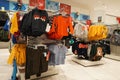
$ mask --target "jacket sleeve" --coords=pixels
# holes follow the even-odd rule
[[[69,22],[70,34],[73,34],[74,32],[72,24],[72,19],[73,18],[69,17]]]
[[[27,14],[25,14],[22,20],[21,26],[19,27],[21,27],[20,30],[24,35],[27,35],[31,33],[31,29],[32,19],[32,13],[33,15],[32,11]]]
[[[18,32],[18,21],[17,14],[19,13],[15,13],[12,18],[11,20],[11,24],[10,33],[13,34],[16,32]]]
[[[48,35],[49,35],[54,32],[55,32],[55,29],[56,21],[55,17],[54,17],[51,29],[50,30],[48,33]]]

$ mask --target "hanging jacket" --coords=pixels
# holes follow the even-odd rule
[[[48,15],[46,11],[44,10],[40,10],[36,8],[34,9],[24,16],[21,24],[20,31],[25,35],[32,36],[36,36],[34,37],[39,36],[45,33],[46,31],[45,32],[48,21]]]
[[[19,15],[18,12],[16,12],[11,19],[11,24],[10,33],[13,34],[19,31],[18,16]]]
[[[86,25],[82,26],[82,25],[78,23],[78,25],[77,23],[74,29],[74,34],[72,35],[83,40],[86,40],[87,42],[88,38],[88,26]]]
[[[15,44],[12,48],[11,53],[8,59],[8,64],[12,64],[15,58],[17,65],[22,65],[26,63],[26,45],[24,44]]]
[[[72,21],[71,17],[66,17],[59,15],[61,16],[56,16],[54,17],[52,27],[48,33],[48,37],[51,39],[57,39],[58,40],[62,39],[63,36],[68,36],[68,33],[73,34],[73,30]]]
[[[107,27],[103,25],[93,25],[91,26],[90,27],[88,33],[88,39],[91,40],[98,40],[105,39],[107,37],[108,31]]]
[[[9,18],[8,14],[6,13],[8,12],[0,11],[0,26],[4,26],[6,22]]]

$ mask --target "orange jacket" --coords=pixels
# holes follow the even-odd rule
[[[62,39],[63,36],[68,36],[68,32],[71,34],[73,34],[73,30],[72,21],[71,17],[55,16],[57,17],[54,17],[52,26],[49,32],[48,33],[48,38],[53,39],[58,39],[58,40]],[[68,30],[69,27],[69,32]]]

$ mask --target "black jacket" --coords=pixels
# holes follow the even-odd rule
[[[45,33],[46,28],[48,21],[48,15],[46,11],[44,10],[40,10],[36,8],[34,9],[28,13],[24,15],[23,19],[21,23],[20,31],[25,35],[37,37],[35,36],[39,36]]]

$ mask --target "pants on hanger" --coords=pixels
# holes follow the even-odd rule
[[[41,75],[41,73],[47,71],[48,69],[48,62],[46,61],[46,57],[44,53],[46,52],[47,54],[47,50],[42,46],[41,46],[39,47],[37,48],[39,49],[35,49],[28,47],[26,49],[26,66],[25,75],[26,79],[29,79],[31,75],[35,75],[36,73],[37,77]]]

